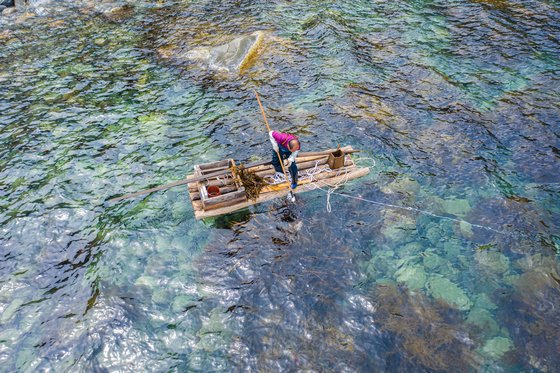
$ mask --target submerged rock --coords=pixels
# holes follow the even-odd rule
[[[505,353],[512,349],[513,343],[510,338],[500,337],[496,337],[487,341],[482,349],[482,352],[489,357],[496,359],[500,359]]]
[[[121,21],[127,18],[131,18],[134,13],[134,9],[133,6],[129,4],[124,4],[126,5],[112,7],[104,11],[103,14],[110,20],[116,22]]]
[[[436,226],[433,226],[428,229],[427,230],[425,235],[432,244],[437,245],[442,237],[440,229]]]
[[[242,36],[234,39],[228,43],[212,47],[200,47],[190,51],[185,55],[186,59],[196,62],[212,70],[229,73],[241,72],[252,64],[260,51],[262,47],[264,36],[264,32],[258,31],[246,36]]]
[[[154,277],[146,275],[142,275],[135,281],[134,285],[137,286],[144,286],[150,289],[154,289],[154,288],[158,287],[158,280]]]
[[[0,321],[4,324],[9,321],[20,307],[21,305],[25,303],[24,299],[20,298],[16,298],[4,309],[0,317]]]
[[[448,257],[456,257],[460,255],[463,250],[462,249],[462,245],[460,241],[456,239],[449,239],[444,242],[443,246],[445,252]]]
[[[431,277],[426,285],[431,296],[437,299],[440,299],[452,306],[460,310],[466,310],[471,309],[472,303],[464,291],[446,278],[442,277]]]
[[[557,261],[555,255],[544,255],[541,253],[537,253],[533,255],[526,255],[516,261],[515,265],[521,269],[526,272],[536,269],[544,273],[555,273],[559,272],[557,269],[560,265]]]
[[[6,16],[17,12],[17,9],[15,7],[11,7],[7,8],[6,7],[2,7],[0,10],[1,11],[3,16]]]
[[[471,209],[469,202],[465,199],[449,199],[443,201],[443,207],[445,211],[450,214],[462,217],[466,216]]]
[[[475,260],[481,265],[485,267],[491,271],[495,273],[500,274],[508,271],[510,262],[508,258],[503,254],[499,252],[486,250],[477,250],[475,256]]]
[[[407,266],[400,269],[395,273],[398,282],[405,283],[410,290],[415,290],[423,288],[427,277],[425,272],[423,268],[419,265],[413,266]]]
[[[489,310],[493,310],[497,309],[496,303],[495,305],[488,296],[488,295],[484,293],[480,293],[476,298],[475,303],[475,307],[479,308],[483,308]]]
[[[397,368],[393,367],[392,371],[406,371],[411,369],[415,371],[443,371],[448,372],[476,370],[477,363],[473,358],[474,344],[467,333],[464,323],[460,322],[460,316],[459,312],[452,310],[446,305],[428,298],[423,292],[410,292],[400,287],[385,285],[379,285],[374,289],[376,302],[374,319],[380,330],[396,336],[392,353],[397,353],[404,363]],[[410,361],[410,365],[405,361]]]
[[[0,13],[1,13],[7,8],[14,7],[15,5],[14,0],[0,0]]]
[[[472,227],[472,224],[469,223],[464,221],[461,221],[459,224],[459,230],[462,235],[466,238],[472,238],[474,234]]]
[[[487,309],[475,307],[469,312],[466,322],[470,324],[474,325],[480,329],[484,335],[489,336],[494,336],[498,334],[500,330],[498,323],[493,318],[491,313]]]
[[[405,258],[417,255],[419,253],[423,250],[423,246],[420,242],[414,241],[416,242],[411,242],[405,245],[401,246],[397,249],[398,256],[401,258]]]
[[[420,184],[416,181],[407,177],[403,177],[395,180],[389,184],[380,188],[385,194],[391,194],[395,193],[400,194],[404,196],[404,200],[408,203],[412,203],[417,200],[417,196],[420,190]]]
[[[384,223],[380,230],[383,235],[389,240],[396,242],[403,242],[408,240],[411,236],[411,232],[416,231],[416,222],[414,218],[410,216],[406,215],[390,210],[386,210],[384,216]]]
[[[447,260],[443,258],[432,252],[430,252],[423,256],[423,263],[425,268],[429,270],[433,270],[439,267],[441,267],[447,264]]]
[[[231,331],[226,327],[227,316],[222,309],[216,308],[209,312],[209,317],[203,321],[203,323],[197,334],[199,341],[196,348],[211,352],[218,350],[223,346],[225,340],[231,335]]]
[[[196,301],[192,296],[183,294],[175,297],[172,303],[171,308],[173,312],[178,313],[183,312],[189,308],[195,306],[195,301]]]
[[[169,298],[167,291],[163,288],[155,288],[152,293],[152,301],[157,304],[167,304],[168,302],[168,296]]]

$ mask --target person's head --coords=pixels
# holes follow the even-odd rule
[[[300,150],[300,143],[298,139],[293,139],[289,141],[288,146],[290,151],[293,152],[299,150]]]

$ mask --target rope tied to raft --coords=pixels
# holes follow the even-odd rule
[[[319,166],[319,161],[316,161],[314,167],[303,171],[299,172],[299,180],[309,180],[309,182],[301,186],[307,190],[320,190],[326,193],[326,211],[332,213],[331,198],[332,194],[368,203],[393,209],[414,212],[440,219],[452,221],[458,223],[465,223],[473,227],[483,229],[507,236],[522,236],[525,234],[503,231],[487,226],[470,222],[460,218],[440,215],[429,211],[413,207],[396,205],[368,199],[358,196],[337,192],[337,189],[345,185],[349,182],[349,169],[355,166],[358,161],[368,160],[372,162],[371,168],[375,167],[375,159],[367,157],[362,157],[355,159],[349,158],[350,164],[334,170],[327,165]],[[252,195],[256,195],[255,200],[264,186],[269,185],[276,185],[286,182],[285,177],[267,176],[263,178],[247,170],[239,171],[240,165],[238,169],[238,174],[247,191]],[[336,183],[329,183],[328,179],[345,174],[345,178]],[[319,179],[315,176],[326,173],[335,174],[325,180]],[[247,186],[242,181],[246,180]]]
[[[327,191],[327,210],[329,213],[332,211],[330,199],[332,193],[341,186],[346,184],[349,180],[348,177],[349,169],[355,166],[355,163],[353,159],[349,157],[351,164],[333,170],[327,165],[319,166],[319,160],[315,161],[315,165],[311,168],[298,172],[298,180],[303,181],[307,180],[310,182],[302,185],[307,190],[323,189],[316,184],[313,184],[319,181],[315,177],[315,175],[328,173],[329,174],[335,174],[329,177],[337,177],[343,175],[347,176],[343,180],[334,184],[322,183],[330,187]],[[285,182],[285,176],[276,174],[272,176],[265,176],[264,181],[269,185],[277,185]],[[372,160],[375,166],[375,160],[368,158]]]
[[[318,168],[316,163],[315,167],[309,170],[306,176],[310,177],[312,181],[304,186],[309,190],[314,190],[318,189],[326,193],[326,209],[330,214],[331,210],[331,205],[330,198],[333,194],[352,199],[398,210],[402,210],[419,213],[444,220],[448,220],[458,223],[465,223],[473,227],[483,229],[507,236],[526,236],[525,234],[518,232],[509,232],[496,229],[491,227],[470,222],[459,218],[441,215],[425,210],[413,207],[390,204],[367,199],[360,196],[356,196],[342,193],[335,191],[340,187],[348,183],[348,178],[345,179],[333,185],[327,183],[322,180],[316,179],[314,176],[322,172],[335,172],[328,167],[324,168]],[[352,159],[352,165],[355,165],[355,162],[362,160],[369,160],[373,161],[373,165],[370,167],[375,167],[375,161],[373,158],[365,157],[356,159]],[[321,183],[325,187],[320,187]],[[342,170],[347,167],[344,167],[339,170]]]
[[[303,179],[310,179],[310,183],[303,185],[308,190],[313,190],[318,189],[322,190],[326,192],[326,209],[329,214],[332,210],[330,199],[331,195],[341,186],[345,185],[349,181],[348,176],[348,168],[355,166],[355,161],[350,158],[351,164],[347,166],[342,167],[338,169],[334,170],[327,166],[318,167],[318,161],[315,162],[315,166],[313,168],[306,170],[302,176]],[[322,188],[317,184],[321,181],[317,179],[316,180],[315,175],[323,173],[331,173],[336,172],[335,178],[341,175],[342,171],[344,171],[345,178],[342,180],[334,184],[322,183],[330,187],[326,190]]]

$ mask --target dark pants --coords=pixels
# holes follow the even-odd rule
[[[296,162],[292,162],[291,166],[289,167],[289,171],[292,178],[292,182],[297,183],[298,177],[298,170]],[[283,173],[283,171],[278,158],[277,154],[273,149],[272,164],[277,172]],[[279,153],[283,160],[288,158],[291,154],[291,152],[283,147],[284,146],[279,146]]]

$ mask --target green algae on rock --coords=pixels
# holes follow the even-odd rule
[[[443,244],[444,250],[447,256],[450,257],[456,257],[460,255],[463,250],[462,251],[462,246],[461,242],[457,239],[453,238],[448,238]]]
[[[475,306],[469,312],[466,322],[470,324],[475,325],[485,335],[489,337],[496,336],[500,332],[500,328],[498,324],[492,315],[488,310],[483,308],[479,308]]]
[[[475,259],[480,265],[494,273],[501,274],[507,272],[509,268],[510,262],[508,258],[503,254],[497,251],[485,250],[477,250],[475,253]]]
[[[513,347],[513,343],[510,338],[502,337],[494,337],[494,338],[487,340],[482,348],[482,352],[486,355],[494,359],[500,359],[506,352],[510,351]]]
[[[495,303],[493,303],[486,293],[481,293],[475,298],[475,302],[474,307],[481,308],[489,310],[493,310],[497,309],[497,307]]]
[[[392,194],[394,193],[404,195],[407,203],[413,203],[417,198],[418,193],[420,190],[420,184],[415,180],[411,179],[407,177],[401,177],[382,187],[381,188],[382,191],[387,194]]]
[[[432,300],[422,292],[411,292],[393,285],[379,285],[374,289],[377,308],[374,320],[382,331],[389,332],[397,336],[395,349],[412,361],[415,367],[422,366],[422,370],[437,371],[460,371],[472,364],[473,350],[472,344],[465,344],[462,339],[470,340],[464,328],[464,324],[450,321],[459,316],[457,311],[452,310],[446,304]]]
[[[416,230],[416,222],[414,218],[408,215],[396,212],[393,210],[389,209],[384,212],[385,217],[381,229],[381,233],[389,240],[396,242],[405,242],[409,241],[410,232]]]
[[[465,199],[460,199],[455,198],[443,200],[443,208],[447,213],[461,217],[465,217],[471,209],[469,202]]]
[[[471,301],[463,290],[446,278],[438,276],[433,276],[428,281],[426,286],[427,286],[429,294],[436,299],[440,299],[452,306],[463,311],[470,309],[472,305]]]
[[[434,270],[440,267],[441,267],[445,266],[448,262],[447,260],[441,257],[433,252],[427,252],[423,257],[423,263],[424,267],[428,270]]]
[[[414,266],[404,266],[395,272],[397,282],[405,283],[410,290],[415,290],[423,288],[427,277],[425,272],[422,266],[416,265]]]
[[[423,245],[419,242],[418,241],[414,241],[401,246],[400,246],[396,249],[397,253],[397,255],[401,258],[406,258],[411,257],[417,255],[424,249]]]

